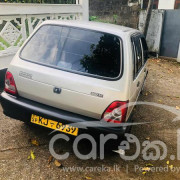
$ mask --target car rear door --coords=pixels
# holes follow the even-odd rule
[[[16,72],[15,79],[18,92],[20,96],[41,103],[54,107],[79,114],[95,118],[100,119],[104,111],[114,100],[127,101],[125,91],[128,82],[124,80],[125,76],[122,76],[122,48],[120,38],[111,34],[92,31],[77,28],[54,25],[46,26],[42,26],[42,31],[37,32],[22,49],[15,59],[17,61],[12,62],[9,69],[14,75]]]

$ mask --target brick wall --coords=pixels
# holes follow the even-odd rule
[[[116,15],[117,15],[117,24],[118,24],[134,28],[136,28],[137,30],[139,18],[140,6],[136,5],[130,7],[129,5],[128,7],[128,0],[89,0],[90,2],[90,16],[97,16],[103,21],[114,22],[114,20],[113,16]],[[136,2],[139,0],[131,0],[131,1]]]

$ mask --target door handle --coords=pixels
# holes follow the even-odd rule
[[[140,85],[140,81],[138,81],[137,86],[138,88]]]

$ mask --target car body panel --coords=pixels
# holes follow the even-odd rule
[[[50,24],[57,25],[75,27],[108,33],[118,36],[122,41],[122,58],[123,62],[122,67],[122,76],[115,80],[111,80],[70,72],[46,66],[36,63],[24,60],[20,58],[20,53],[22,49],[39,27],[34,32],[26,41],[14,57],[8,69],[13,75],[19,96],[45,105],[96,119],[101,119],[103,113],[110,104],[115,101],[123,101],[136,102],[145,79],[144,69],[147,67],[144,65],[141,71],[134,81],[133,76],[133,61],[132,63],[133,55],[133,51],[131,43],[131,36],[135,33],[141,33],[138,31],[133,29],[120,26],[100,23],[96,23],[52,21],[45,21],[40,27],[46,24]],[[128,110],[126,120],[127,121],[132,111],[133,107],[129,107]],[[61,93],[55,93],[53,88],[59,88]],[[140,80],[140,86],[136,86]]]

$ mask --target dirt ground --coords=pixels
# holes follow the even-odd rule
[[[36,128],[27,126],[22,122],[11,119],[3,115],[1,106],[0,109],[0,179],[4,180],[9,179],[21,179],[25,180],[34,179],[68,179],[77,180],[96,179],[109,179],[113,180],[118,179],[125,179],[129,180],[140,179],[180,179],[180,172],[174,172],[169,170],[166,172],[160,172],[160,170],[156,172],[148,172],[145,174],[139,171],[135,171],[135,166],[144,167],[148,164],[152,164],[155,167],[162,167],[171,166],[171,170],[174,167],[180,168],[180,161],[176,160],[170,160],[170,155],[177,155],[177,129],[180,128],[180,121],[172,122],[172,120],[177,116],[170,112],[153,106],[142,105],[136,107],[133,114],[133,120],[136,122],[153,122],[149,124],[133,126],[131,133],[137,136],[141,143],[146,140],[152,141],[159,140],[164,142],[167,145],[168,151],[167,159],[154,161],[152,160],[144,161],[141,154],[135,161],[125,161],[120,158],[119,154],[108,151],[105,154],[105,159],[103,160],[98,159],[94,160],[91,159],[82,161],[75,156],[72,150],[73,138],[68,142],[62,141],[57,144],[56,147],[60,153],[69,152],[70,156],[67,160],[61,161],[63,168],[59,168],[55,166],[54,162],[48,164],[48,160],[50,156],[49,147],[49,141],[53,135],[49,135],[50,131],[43,128]],[[148,63],[149,73],[143,93],[138,101],[153,102],[170,106],[176,108],[180,107],[180,64],[173,61],[162,60],[158,59],[151,59]],[[79,146],[84,153],[88,152],[90,145],[86,142],[82,142]],[[39,146],[35,146],[30,143],[30,139],[35,139],[39,142]],[[85,169],[77,170],[72,169],[68,171],[63,169],[70,167],[80,167]],[[28,160],[31,151],[33,151],[36,157],[34,160]],[[91,167],[98,168],[91,173],[92,169],[86,167]]]

